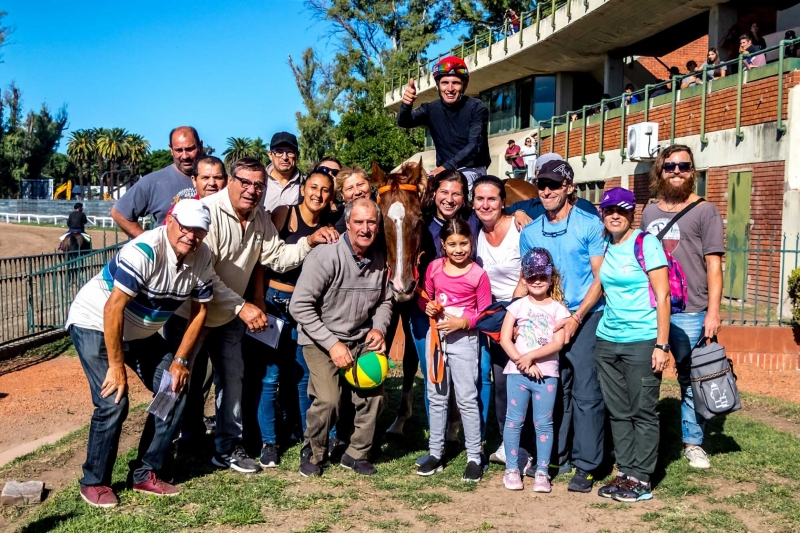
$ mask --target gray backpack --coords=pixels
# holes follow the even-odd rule
[[[741,409],[741,401],[736,382],[736,376],[733,371],[732,361],[727,357],[724,347],[717,343],[717,338],[708,339],[704,337],[698,341],[691,354],[691,383],[694,402],[696,412],[705,419],[710,419],[716,416],[727,414]]]

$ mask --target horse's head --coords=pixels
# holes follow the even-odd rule
[[[373,160],[371,180],[378,188],[378,204],[382,212],[387,250],[387,260],[390,272],[389,284],[396,302],[409,301],[413,296],[419,277],[417,268],[420,252],[423,224],[420,200],[427,185],[427,175],[420,163],[409,162],[403,165],[398,172],[386,175]]]

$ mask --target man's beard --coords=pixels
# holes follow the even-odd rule
[[[694,190],[695,179],[693,175],[684,179],[682,186],[674,186],[670,183],[669,178],[661,178],[659,182],[659,194],[666,200],[672,202],[682,202],[686,200]]]

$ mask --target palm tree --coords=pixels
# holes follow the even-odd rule
[[[79,181],[79,187],[83,195],[83,180],[85,167],[91,163],[94,156],[95,148],[93,136],[90,131],[80,129],[71,133],[67,149],[67,153],[70,160],[78,167]],[[91,178],[89,176],[88,199],[91,200]]]
[[[269,156],[268,154],[269,150],[268,145],[259,137],[250,143],[254,153],[254,157],[258,159],[266,166],[270,163]]]
[[[230,163],[244,157],[258,157],[254,149],[252,139],[245,137],[231,137],[227,139],[228,148],[222,153],[226,165],[230,165]]]
[[[110,171],[112,172],[111,186],[115,190],[117,178],[115,179],[114,175],[121,167],[122,160],[128,156],[128,148],[126,141],[128,134],[126,130],[122,128],[112,128],[104,130],[103,134],[99,135],[96,142],[98,151],[103,158],[109,162]]]
[[[88,131],[92,141],[93,153],[97,166],[97,180],[100,187],[99,195],[101,200],[105,198],[104,191],[104,183],[102,177],[103,176],[104,160],[100,150],[97,145],[97,142],[100,137],[105,135],[106,129],[104,128],[94,128]]]
[[[138,134],[128,134],[125,143],[127,147],[127,160],[131,169],[132,176],[139,174],[139,168],[141,164],[150,152],[150,145],[149,141],[145,140],[143,136]]]

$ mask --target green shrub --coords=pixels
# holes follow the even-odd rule
[[[797,268],[792,271],[788,279],[787,290],[792,303],[792,315],[794,323],[800,324],[800,268]]]

